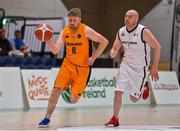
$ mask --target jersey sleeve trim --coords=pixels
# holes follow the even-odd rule
[[[141,31],[141,39],[143,43],[146,43],[143,38],[143,32],[145,28],[144,26],[143,29]]]

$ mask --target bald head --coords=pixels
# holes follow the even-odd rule
[[[133,29],[137,26],[139,19],[139,15],[137,11],[135,10],[128,10],[125,14],[124,21],[125,25],[129,31]]]
[[[135,16],[136,22],[138,22],[139,18],[139,13],[135,10],[129,10],[125,13],[128,14],[130,14]]]

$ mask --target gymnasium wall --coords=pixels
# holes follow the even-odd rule
[[[66,16],[67,9],[65,7],[61,1],[62,0],[0,0],[0,8],[4,8],[7,16],[18,16],[35,17],[61,17]]]
[[[171,52],[171,42],[172,38],[173,20],[174,6],[175,0],[172,0],[172,3],[168,3],[168,0],[162,0],[159,4],[144,17],[141,21],[141,23],[142,23],[148,27],[153,33],[160,43],[162,47],[161,57],[161,61],[168,62],[170,62]]]
[[[162,70],[170,70],[171,45],[172,35],[172,30],[173,16],[174,6],[175,0],[148,0],[146,1],[142,0],[138,1],[125,0],[119,1],[115,1],[111,2],[107,0],[86,0],[83,4],[81,0],[72,1],[70,0],[30,0],[0,0],[0,8],[4,8],[7,16],[16,16],[39,17],[64,17],[67,13],[67,9],[74,7],[82,7],[83,17],[83,22],[84,22],[93,27],[99,32],[106,36],[110,42],[110,47],[115,38],[115,34],[119,27],[123,25],[123,15],[126,10],[131,8],[135,9],[139,11],[141,20],[140,22],[148,27],[153,33],[157,38],[162,46],[162,51],[160,61],[161,61],[160,68]],[[117,62],[119,59],[117,56]],[[107,55],[104,56],[107,57]]]
[[[142,0],[138,3],[133,1],[124,1],[110,2],[106,0],[102,1],[103,0],[97,1],[96,0],[86,1],[83,6],[81,2],[77,2],[82,0],[75,1],[65,0],[0,0],[0,8],[4,8],[7,16],[17,16],[40,17],[62,17],[66,16],[67,10],[69,8],[76,6],[82,7],[83,17],[83,21],[89,25],[93,27],[98,31],[106,36],[110,40],[111,44],[115,37],[115,34],[120,26],[123,25],[123,13],[128,9],[132,8],[137,9],[140,13],[141,23],[147,26],[153,33],[158,39],[162,47],[161,61],[167,63],[163,64],[167,67],[161,67],[164,69],[168,69],[168,64],[170,61],[171,50],[172,28],[173,16],[174,4],[175,0],[161,0],[160,2],[155,0],[154,1],[150,0],[145,0],[147,1]],[[65,3],[66,5],[62,4]]]

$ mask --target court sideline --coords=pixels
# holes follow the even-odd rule
[[[52,117],[50,127],[44,129],[38,128],[38,122],[43,118],[46,111],[45,109],[35,109],[26,111],[14,110],[0,110],[0,130],[72,130],[70,129],[83,130],[87,129],[94,130],[111,130],[115,128],[105,128],[104,123],[111,117],[112,113],[112,107],[83,107],[81,108],[57,108],[54,113]],[[180,105],[170,105],[154,106],[150,106],[134,105],[132,106],[123,106],[120,115],[120,122],[121,126],[115,129],[123,129],[127,130],[138,129],[153,129],[156,127],[166,127],[170,129],[180,130]]]

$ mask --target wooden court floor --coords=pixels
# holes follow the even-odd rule
[[[46,109],[36,109],[24,111],[20,110],[4,110],[0,111],[0,130],[54,130],[58,129],[58,130],[65,127],[70,127],[97,126],[103,126],[106,121],[112,116],[112,107],[85,107],[81,108],[56,108],[56,109],[52,116],[50,127],[49,127],[45,129],[38,128],[38,122],[43,118],[46,111]],[[152,106],[147,106],[137,105],[135,106],[123,106],[120,113],[120,122],[121,126],[134,126],[138,125],[143,126],[147,125],[154,126],[180,126],[180,105],[174,105]]]

